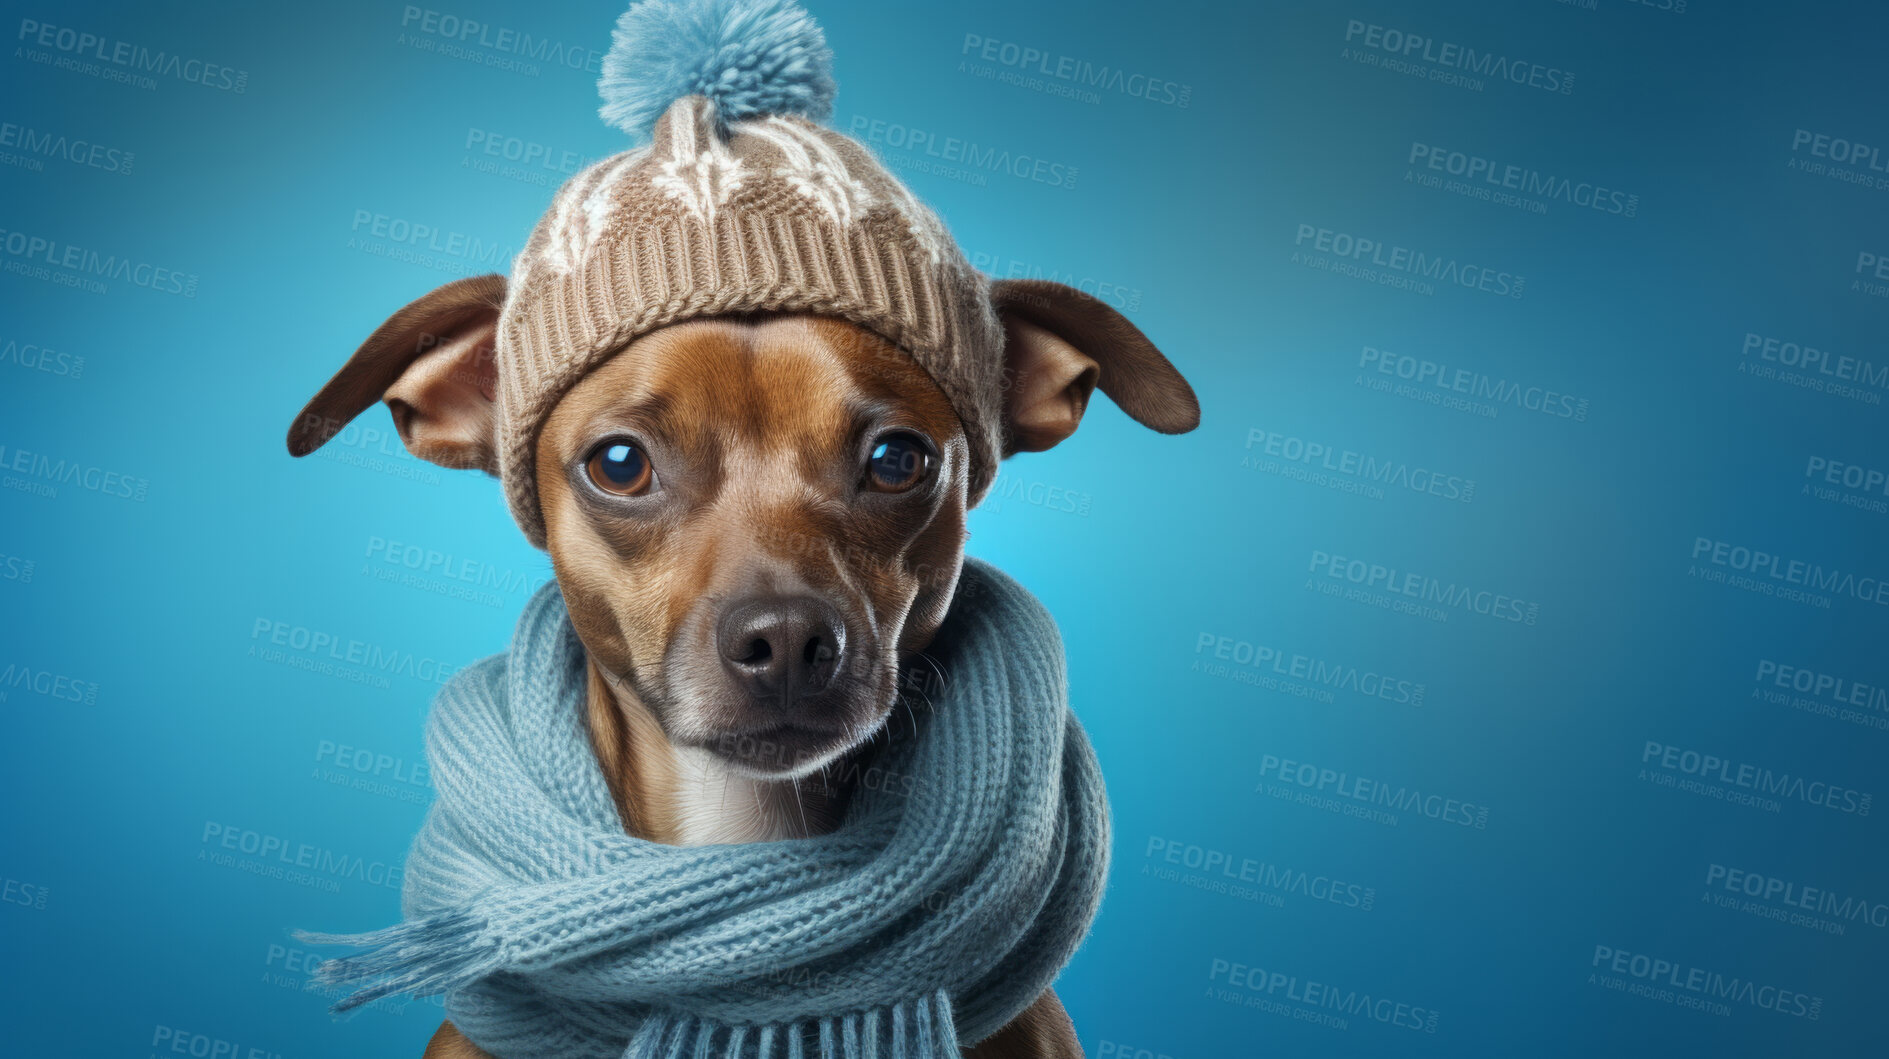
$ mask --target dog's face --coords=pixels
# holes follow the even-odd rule
[[[803,776],[872,737],[894,707],[901,661],[924,647],[945,617],[957,583],[965,537],[970,451],[961,422],[935,381],[904,351],[854,323],[798,313],[692,319],[645,333],[590,371],[559,399],[538,435],[534,481],[561,590],[590,659],[619,696],[651,715],[672,743],[704,750],[749,776],[784,778]],[[289,431],[290,453],[305,456],[376,400],[385,401],[408,450],[438,465],[497,473],[495,334],[506,287],[502,276],[451,282],[395,312],[311,401]],[[993,282],[991,300],[1005,328],[1002,455],[1047,449],[1073,434],[1096,387],[1140,423],[1169,434],[1191,430],[1200,415],[1192,389],[1135,326],[1096,298],[1046,280]]]
[[[952,599],[965,537],[969,451],[959,419],[932,378],[896,346],[851,323],[801,314],[687,321],[644,335],[582,380],[557,404],[539,436],[536,474],[548,545],[575,626],[595,662],[620,689],[626,684],[675,744],[703,748],[743,773],[783,777],[809,773],[877,732],[894,704],[900,660],[930,641]]]

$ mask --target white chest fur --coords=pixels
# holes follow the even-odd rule
[[[762,841],[807,837],[818,829],[818,817],[809,817],[799,785],[792,781],[761,780],[732,771],[722,760],[703,750],[676,747],[676,788],[674,795],[678,844],[690,846]],[[819,783],[817,779],[802,782]]]

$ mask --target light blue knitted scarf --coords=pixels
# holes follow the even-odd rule
[[[916,734],[894,739],[875,764],[912,782],[859,785],[837,832],[800,840],[693,847],[672,847],[627,836],[585,734],[586,661],[555,582],[528,601],[509,651],[469,667],[441,690],[427,726],[428,756],[438,795],[407,859],[402,924],[362,935],[299,934],[308,943],[366,946],[368,951],[324,964],[318,977],[330,983],[367,983],[336,1006],[341,1011],[394,993],[447,994],[447,1015],[472,1042],[500,1057],[627,1057],[631,1059],[944,1059],[1001,1028],[1046,989],[1086,935],[1102,896],[1109,842],[1106,797],[1091,746],[1068,705],[1061,641],[1051,617],[1027,590],[988,564],[968,559],[948,618],[928,652],[945,679],[928,706],[914,702]]]

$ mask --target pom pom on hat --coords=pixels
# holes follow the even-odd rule
[[[617,20],[612,47],[602,61],[598,90],[605,101],[599,112],[605,121],[636,137],[647,135],[660,115],[677,99],[694,93],[708,97],[715,104],[721,124],[764,115],[799,115],[818,122],[830,116],[836,85],[832,76],[832,54],[816,21],[793,0],[638,0]]]

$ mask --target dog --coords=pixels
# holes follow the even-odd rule
[[[628,833],[655,842],[685,845],[790,839],[836,828],[851,787],[895,713],[902,664],[921,654],[950,608],[967,538],[967,453],[963,427],[938,385],[897,345],[847,320],[799,313],[755,313],[687,320],[642,335],[579,382],[553,408],[540,437],[535,472],[555,575],[588,658],[588,737]],[[378,399],[412,454],[445,467],[495,472],[495,331],[507,280],[491,274],[452,282],[403,307],[380,327],[294,422],[289,451],[304,456]],[[1136,327],[1099,299],[1050,281],[997,280],[990,293],[1005,328],[1005,453],[1046,450],[1074,434],[1097,386],[1143,422],[1170,433],[1193,428],[1200,412],[1192,389]],[[963,1053],[981,1059],[1081,1056],[1074,1027],[1052,989],[995,1035]],[[425,1059],[464,1059],[486,1055],[446,1021],[425,1050]]]

